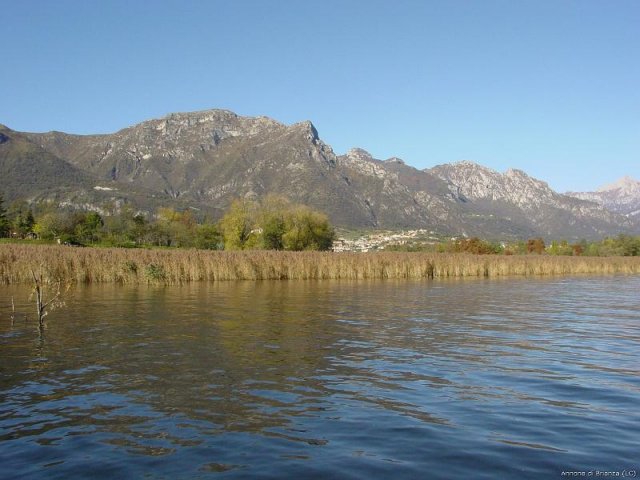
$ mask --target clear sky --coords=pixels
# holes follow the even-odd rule
[[[510,167],[522,169],[559,190],[590,190],[627,174],[640,179],[640,0],[320,0],[224,0],[176,1],[20,0],[0,3],[0,123],[21,131],[59,130],[74,133],[105,133],[172,112],[225,108],[243,115],[265,115],[286,123],[309,119],[338,154],[359,146],[381,159],[396,156],[419,168],[465,159],[502,171]]]

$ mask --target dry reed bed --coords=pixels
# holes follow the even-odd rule
[[[25,245],[0,245],[0,284],[24,283],[32,281],[31,270],[42,272],[45,278],[51,280],[61,279],[79,283],[97,283],[114,282],[131,284],[142,283],[159,283],[174,284],[197,281],[290,279],[339,279],[481,277],[520,275],[610,274],[622,273],[629,274],[640,273],[640,257],[568,257],[546,256],[501,256],[454,254],[383,252],[375,253],[289,252],[263,251],[229,252],[194,250],[164,250],[101,248],[83,248],[59,246]]]

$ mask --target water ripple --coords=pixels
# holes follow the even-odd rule
[[[163,288],[98,286],[77,289],[64,311],[53,313],[44,337],[28,322],[0,323],[0,445],[2,478],[200,478],[222,475],[231,478],[497,478],[516,475],[520,478],[558,477],[565,470],[606,470],[637,469],[637,432],[640,425],[640,318],[639,279],[635,277],[561,278],[420,282],[245,282]],[[20,288],[12,287],[9,295],[20,299]]]

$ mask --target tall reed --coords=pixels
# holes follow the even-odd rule
[[[199,281],[290,279],[340,279],[478,277],[521,275],[612,274],[618,273],[633,274],[640,273],[640,257],[599,257],[513,256],[393,252],[361,253],[254,251],[232,252],[220,251],[98,248],[82,248],[61,246],[0,244],[0,283],[6,284],[31,282],[31,270],[40,271],[51,281],[60,279],[80,283],[94,283],[115,282],[128,284],[145,283],[159,283],[174,284]]]

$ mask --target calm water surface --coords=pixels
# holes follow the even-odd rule
[[[78,286],[67,298],[67,307],[53,312],[43,336],[38,335],[33,314],[26,323],[21,314],[12,326],[9,299],[14,296],[19,311],[31,314],[26,287],[0,287],[0,478],[353,478],[562,478],[562,471],[640,471],[640,277],[582,277],[576,278],[401,282],[243,282],[166,287]]]

